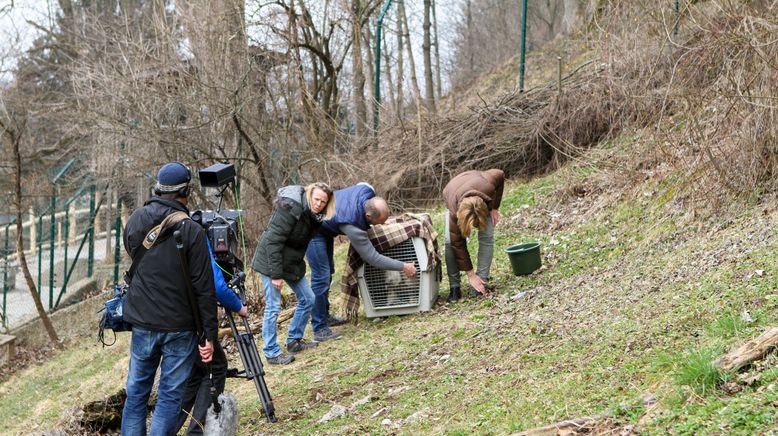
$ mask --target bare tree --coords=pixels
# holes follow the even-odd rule
[[[412,46],[410,38],[408,22],[405,5],[405,2],[400,2],[399,7],[400,17],[405,35],[404,33],[405,46],[408,57],[408,59],[412,89],[417,105],[417,111],[419,108],[421,99],[420,90],[417,78]]]
[[[396,97],[397,95],[396,106],[397,117],[401,119],[403,115],[404,99],[403,85],[404,81],[404,58],[403,54],[404,50],[404,28],[402,19],[398,18],[397,21],[397,80],[396,84],[397,88]],[[387,60],[387,66],[389,63]]]
[[[436,84],[437,96],[438,100],[442,98],[442,81],[441,77],[440,56],[440,50],[437,14],[436,15],[437,4],[437,0],[432,0],[432,10],[433,24],[434,36],[435,58]]]
[[[24,251],[22,209],[22,160],[20,147],[26,126],[26,114],[15,113],[15,108],[8,108],[15,105],[6,99],[1,99],[0,104],[2,108],[2,116],[0,116],[0,128],[11,150],[14,162],[14,205],[16,216],[16,251],[24,277],[37,311],[52,344],[57,348],[63,348],[57,334],[45,311],[28,265]]]
[[[423,33],[423,43],[422,47],[423,51],[424,75],[425,79],[425,103],[428,110],[433,113],[436,113],[435,102],[435,90],[433,82],[433,74],[431,50],[431,22],[430,18],[431,12],[431,0],[424,0],[423,6],[424,10]]]
[[[362,25],[363,5],[361,0],[352,0],[350,9],[351,13],[352,33],[352,70],[353,75],[352,88],[352,96],[354,101],[356,137],[363,137],[367,131],[367,110],[364,96],[365,78],[363,67],[362,48]]]

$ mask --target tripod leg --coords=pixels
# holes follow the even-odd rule
[[[243,320],[245,332],[239,333],[236,326],[231,312],[227,311],[227,317],[244,367],[246,378],[253,379],[264,411],[268,422],[277,422],[275,411],[271,396],[264,379],[264,371],[256,345],[247,320]]]

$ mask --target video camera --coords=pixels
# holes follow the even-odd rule
[[[237,293],[241,300],[245,305],[245,275],[239,251],[239,221],[242,217],[242,209],[220,209],[225,190],[235,181],[235,169],[232,164],[219,163],[199,171],[201,186],[219,189],[219,202],[215,211],[208,210],[192,212],[191,218],[205,229],[216,261],[219,265],[231,278],[225,277],[229,283],[229,287]],[[244,370],[228,369],[228,377],[237,377],[253,381],[268,422],[276,422],[275,410],[271,395],[264,379],[264,370],[250,325],[246,318],[240,317],[243,325],[242,331],[238,329],[232,313],[225,308],[226,316],[243,364]]]
[[[229,267],[233,270],[242,270],[243,266],[240,261],[239,248],[239,221],[242,216],[242,210],[230,209],[220,210],[224,192],[235,179],[235,169],[233,164],[219,163],[198,171],[202,187],[218,188],[219,203],[216,210],[195,211],[191,214],[191,218],[205,229],[215,258],[218,263]]]

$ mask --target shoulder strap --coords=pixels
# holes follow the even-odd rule
[[[180,211],[176,211],[166,216],[161,223],[156,226],[149,231],[143,241],[143,245],[147,250],[153,247],[159,237],[166,229],[175,225],[190,217],[186,212]]]
[[[139,264],[145,253],[154,246],[159,239],[159,237],[165,230],[178,224],[184,220],[190,218],[188,214],[182,211],[177,211],[166,216],[160,224],[154,227],[148,232],[144,238],[143,243],[137,250],[130,268],[125,274],[125,282],[129,285]]]

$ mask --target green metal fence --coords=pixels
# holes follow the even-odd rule
[[[92,183],[84,184],[70,196],[59,198],[56,193],[56,181],[52,185],[51,197],[45,209],[37,211],[32,210],[23,218],[22,239],[29,268],[33,275],[38,294],[45,309],[52,312],[64,302],[73,282],[82,278],[92,277],[96,274],[95,262],[101,260],[114,264],[114,281],[118,281],[122,220],[120,195],[117,196],[116,210],[111,211],[116,221],[110,225],[112,232],[104,232],[101,236],[98,222],[101,208],[111,208],[109,196],[105,190],[98,191]],[[37,316],[34,302],[22,274],[16,251],[17,226],[14,220],[5,224],[2,234],[2,306],[0,316],[0,326],[7,331]],[[115,253],[107,253],[94,243],[96,238],[115,238]]]

